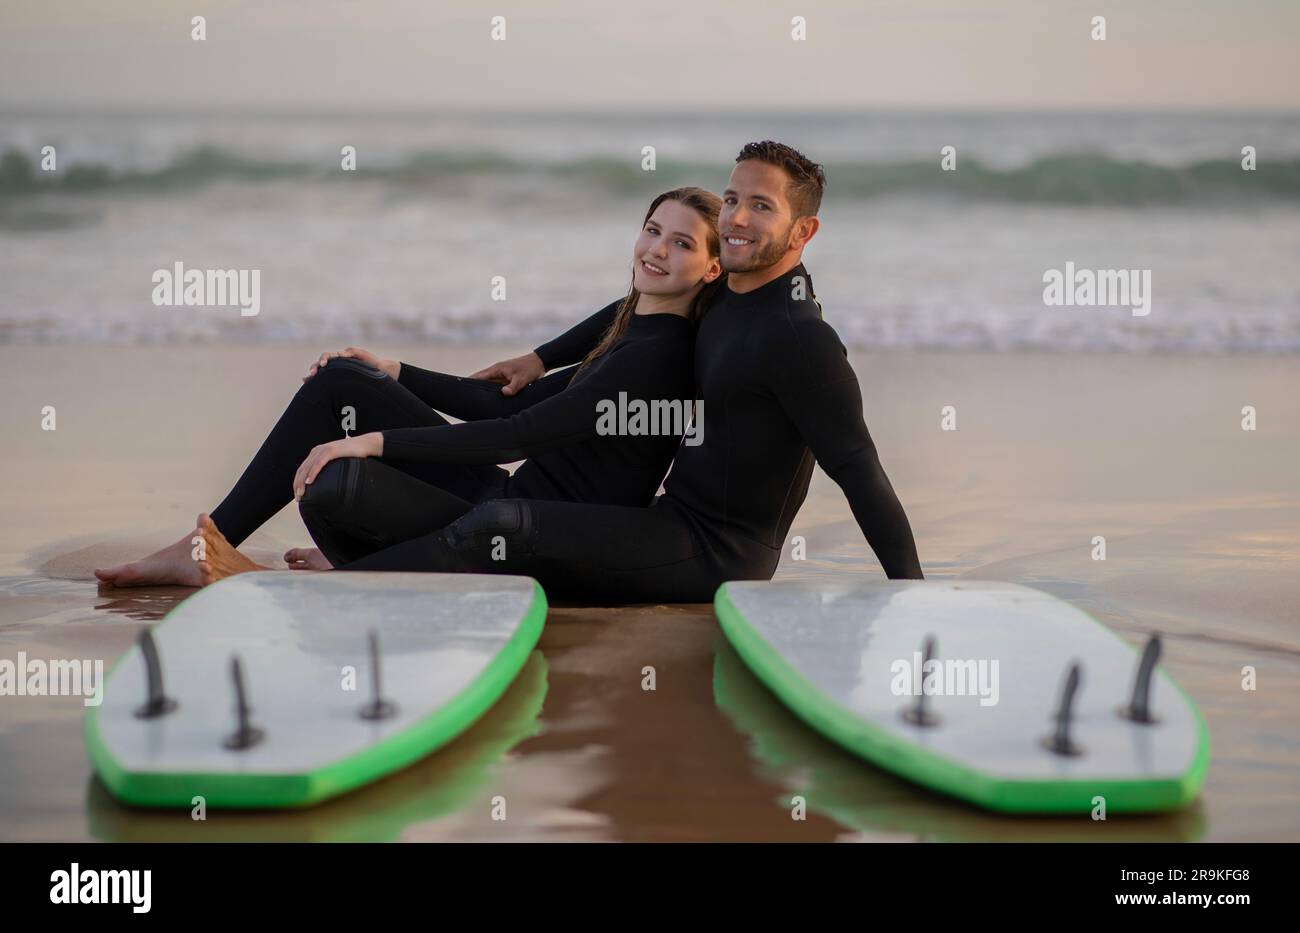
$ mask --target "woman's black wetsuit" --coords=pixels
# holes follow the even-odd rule
[[[319,548],[336,567],[400,542],[441,529],[482,502],[502,496],[644,507],[652,500],[679,444],[681,434],[599,435],[597,403],[617,404],[621,392],[630,400],[690,402],[694,397],[692,367],[695,324],[676,314],[632,314],[625,334],[578,376],[570,369],[546,376],[510,398],[501,394],[499,383],[434,373],[403,363],[397,380],[351,358],[333,358],[301,387],[233,489],[211,515],[218,528],[236,546],[292,499],[291,479],[313,446],[342,438],[346,408],[356,415],[348,433],[384,432],[383,458],[340,458],[325,465],[300,501],[301,514]],[[495,465],[528,458],[512,475]],[[619,301],[597,313],[609,324]],[[466,421],[452,425],[433,408]]]
[[[370,555],[344,569],[409,570],[521,573],[536,577],[552,597],[607,602],[709,602],[719,584],[732,579],[771,579],[789,528],[807,493],[815,458],[843,490],[863,533],[890,578],[920,578],[922,574],[909,522],[886,476],[864,422],[859,384],[835,331],[822,320],[807,271],[802,264],[776,280],[742,295],[728,289],[700,324],[696,340],[695,373],[703,409],[701,445],[681,445],[661,495],[647,508],[501,498],[479,505],[443,530]],[[536,351],[549,368],[580,360],[609,324],[607,308]],[[491,559],[496,538],[506,541],[505,559]]]

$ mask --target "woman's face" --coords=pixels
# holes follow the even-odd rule
[[[709,255],[710,226],[695,210],[675,200],[665,200],[657,206],[645,224],[634,246],[633,263],[633,286],[643,294],[668,296],[686,293],[716,279],[722,273],[718,257]]]

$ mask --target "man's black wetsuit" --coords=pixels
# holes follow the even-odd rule
[[[700,324],[695,347],[695,373],[703,409],[703,444],[680,447],[661,494],[648,509],[502,498],[478,506],[442,531],[381,551],[344,568],[516,573],[532,574],[554,597],[587,601],[710,601],[719,583],[735,579],[771,579],[790,526],[807,493],[815,458],[844,491],[862,531],[890,578],[920,578],[922,574],[909,522],[886,476],[864,422],[859,384],[835,331],[823,321],[803,265],[747,294],[726,291]],[[548,368],[576,362],[593,346],[610,321],[607,308],[536,351]],[[494,538],[506,541],[505,560],[491,559]]]
[[[383,431],[384,458],[340,458],[325,465],[300,501],[300,511],[316,543],[335,566],[444,527],[484,501],[503,496],[645,507],[653,498],[678,446],[680,435],[598,435],[598,401],[617,403],[621,392],[630,400],[691,402],[695,397],[692,371],[694,324],[678,314],[633,314],[624,335],[577,377],[572,369],[547,375],[512,397],[503,396],[498,383],[436,373],[403,363],[397,381],[356,359],[334,358],[300,389],[232,491],[211,515],[227,539],[237,545],[292,498],[291,479],[313,446],[341,438],[344,407],[355,410],[354,434]],[[494,464],[529,458],[512,475]],[[619,301],[597,313],[612,323]],[[452,425],[434,408],[467,422]]]

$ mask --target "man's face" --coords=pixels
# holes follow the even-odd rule
[[[746,160],[735,165],[725,192],[719,218],[719,230],[722,238],[721,253],[722,268],[731,273],[743,273],[770,267],[782,259],[790,246],[794,218],[787,195],[788,175],[782,168],[755,160]]]

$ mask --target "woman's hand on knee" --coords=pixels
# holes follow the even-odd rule
[[[302,381],[306,382],[315,376],[322,367],[326,366],[329,360],[338,357],[351,358],[380,370],[393,379],[397,379],[400,371],[400,361],[382,358],[371,352],[362,348],[348,347],[340,351],[325,351],[320,356],[309,368]]]
[[[305,492],[307,486],[311,484],[324,466],[335,459],[348,458],[364,458],[383,455],[383,435],[379,431],[366,434],[348,437],[314,447],[297,470],[293,479],[292,487],[295,500],[301,500]]]

